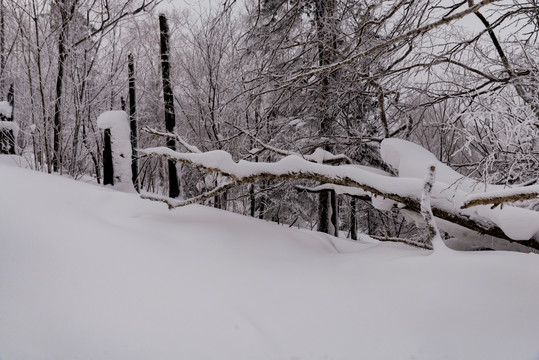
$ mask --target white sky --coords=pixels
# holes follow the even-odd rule
[[[197,12],[202,8],[206,8],[217,5],[221,3],[221,1],[215,0],[164,0],[163,4],[159,7],[166,9],[176,9],[181,10],[186,9]]]

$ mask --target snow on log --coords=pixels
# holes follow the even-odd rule
[[[167,203],[170,208],[186,205],[201,201],[240,184],[261,180],[281,181],[299,179],[313,180],[336,185],[359,188],[375,196],[399,202],[398,206],[420,213],[420,196],[424,183],[422,178],[407,178],[393,177],[350,166],[333,166],[310,162],[298,156],[288,156],[275,163],[253,162],[243,161],[235,162],[229,153],[220,150],[203,153],[180,153],[163,147],[140,150],[143,156],[165,157],[171,160],[188,164],[207,171],[217,172],[228,178],[227,182],[210,192],[188,200],[174,200],[166,198],[156,198],[152,199]],[[518,242],[525,246],[539,249],[539,243],[533,238],[539,234],[539,214],[525,209],[511,208],[509,217],[514,220],[513,211],[522,211],[536,220],[523,226],[527,230],[515,231],[516,227],[508,221],[503,221],[489,209],[483,209],[480,214],[475,210],[461,210],[457,206],[467,194],[461,190],[452,188],[445,183],[437,181],[433,184],[431,205],[434,216],[478,233],[511,242]],[[152,194],[144,197],[151,198]],[[455,227],[451,224],[448,228]]]
[[[457,172],[438,160],[435,155],[419,145],[402,139],[389,138],[382,141],[380,150],[383,161],[396,170],[399,177],[406,177],[423,179],[425,170],[431,163],[435,165],[437,174],[437,182],[445,183],[449,189],[457,189],[469,193],[502,190],[504,186],[487,184],[465,176]]]
[[[432,163],[437,167],[437,179],[436,184],[441,188],[441,192],[433,193],[433,208],[436,203],[435,199],[439,197],[438,201],[443,198],[450,202],[451,208],[460,213],[465,215],[471,220],[479,222],[487,221],[496,225],[511,240],[526,240],[539,237],[539,213],[532,210],[511,206],[504,206],[503,209],[486,206],[476,206],[472,209],[466,209],[471,206],[460,206],[468,199],[477,199],[489,197],[485,194],[516,194],[519,190],[511,190],[499,185],[486,184],[464,176],[437,160],[433,154],[416,144],[400,139],[384,139],[381,144],[381,158],[398,172],[399,177],[414,178],[423,178],[424,169]],[[529,196],[539,188],[531,187],[528,191]]]
[[[110,129],[111,137],[111,143],[113,159],[114,179],[114,186],[124,191],[135,191],[132,183],[131,168],[131,157],[132,153],[130,139],[130,127],[129,118],[126,112],[122,111],[108,111],[101,114],[97,120],[97,125],[100,130]]]

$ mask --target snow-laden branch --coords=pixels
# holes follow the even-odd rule
[[[420,214],[421,205],[420,196],[424,183],[422,178],[398,178],[367,171],[361,168],[350,166],[333,166],[310,162],[297,156],[288,156],[277,162],[273,163],[240,161],[236,163],[228,152],[222,151],[212,151],[204,153],[181,153],[162,147],[140,150],[142,156],[165,157],[170,160],[191,165],[203,170],[218,173],[228,178],[227,182],[215,189],[198,197],[186,200],[174,200],[166,198],[152,199],[165,202],[172,208],[203,201],[227,190],[235,186],[260,180],[282,181],[302,179],[361,189],[378,198],[391,200],[408,209]],[[465,228],[511,242],[517,242],[523,245],[539,249],[539,243],[533,238],[536,234],[534,228],[526,232],[514,231],[513,227],[501,222],[505,226],[503,231],[490,217],[483,217],[472,211],[466,212],[455,207],[454,198],[458,192],[458,198],[464,197],[464,193],[460,190],[448,191],[449,184],[435,182],[433,186],[432,211],[434,216]]]
[[[483,193],[471,194],[466,197],[460,209],[464,209],[481,205],[492,205],[496,206],[504,203],[522,201],[535,199],[539,198],[539,185],[534,185],[534,186],[511,188],[495,191],[491,191]]]

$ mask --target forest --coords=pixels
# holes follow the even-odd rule
[[[2,153],[19,155],[33,170],[111,185],[123,191],[139,192],[143,198],[163,202],[171,209],[196,203],[282,224],[354,239],[365,233],[378,240],[402,242],[422,248],[450,247],[461,250],[490,250],[539,251],[539,66],[539,4],[534,0],[224,0],[214,6],[185,10],[164,7],[162,0],[0,0],[0,144]]]

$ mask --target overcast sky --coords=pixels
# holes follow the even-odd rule
[[[169,9],[173,8],[178,9],[187,9],[197,12],[201,7],[206,8],[212,5],[216,5],[220,3],[220,0],[164,0],[161,6],[163,8]]]

